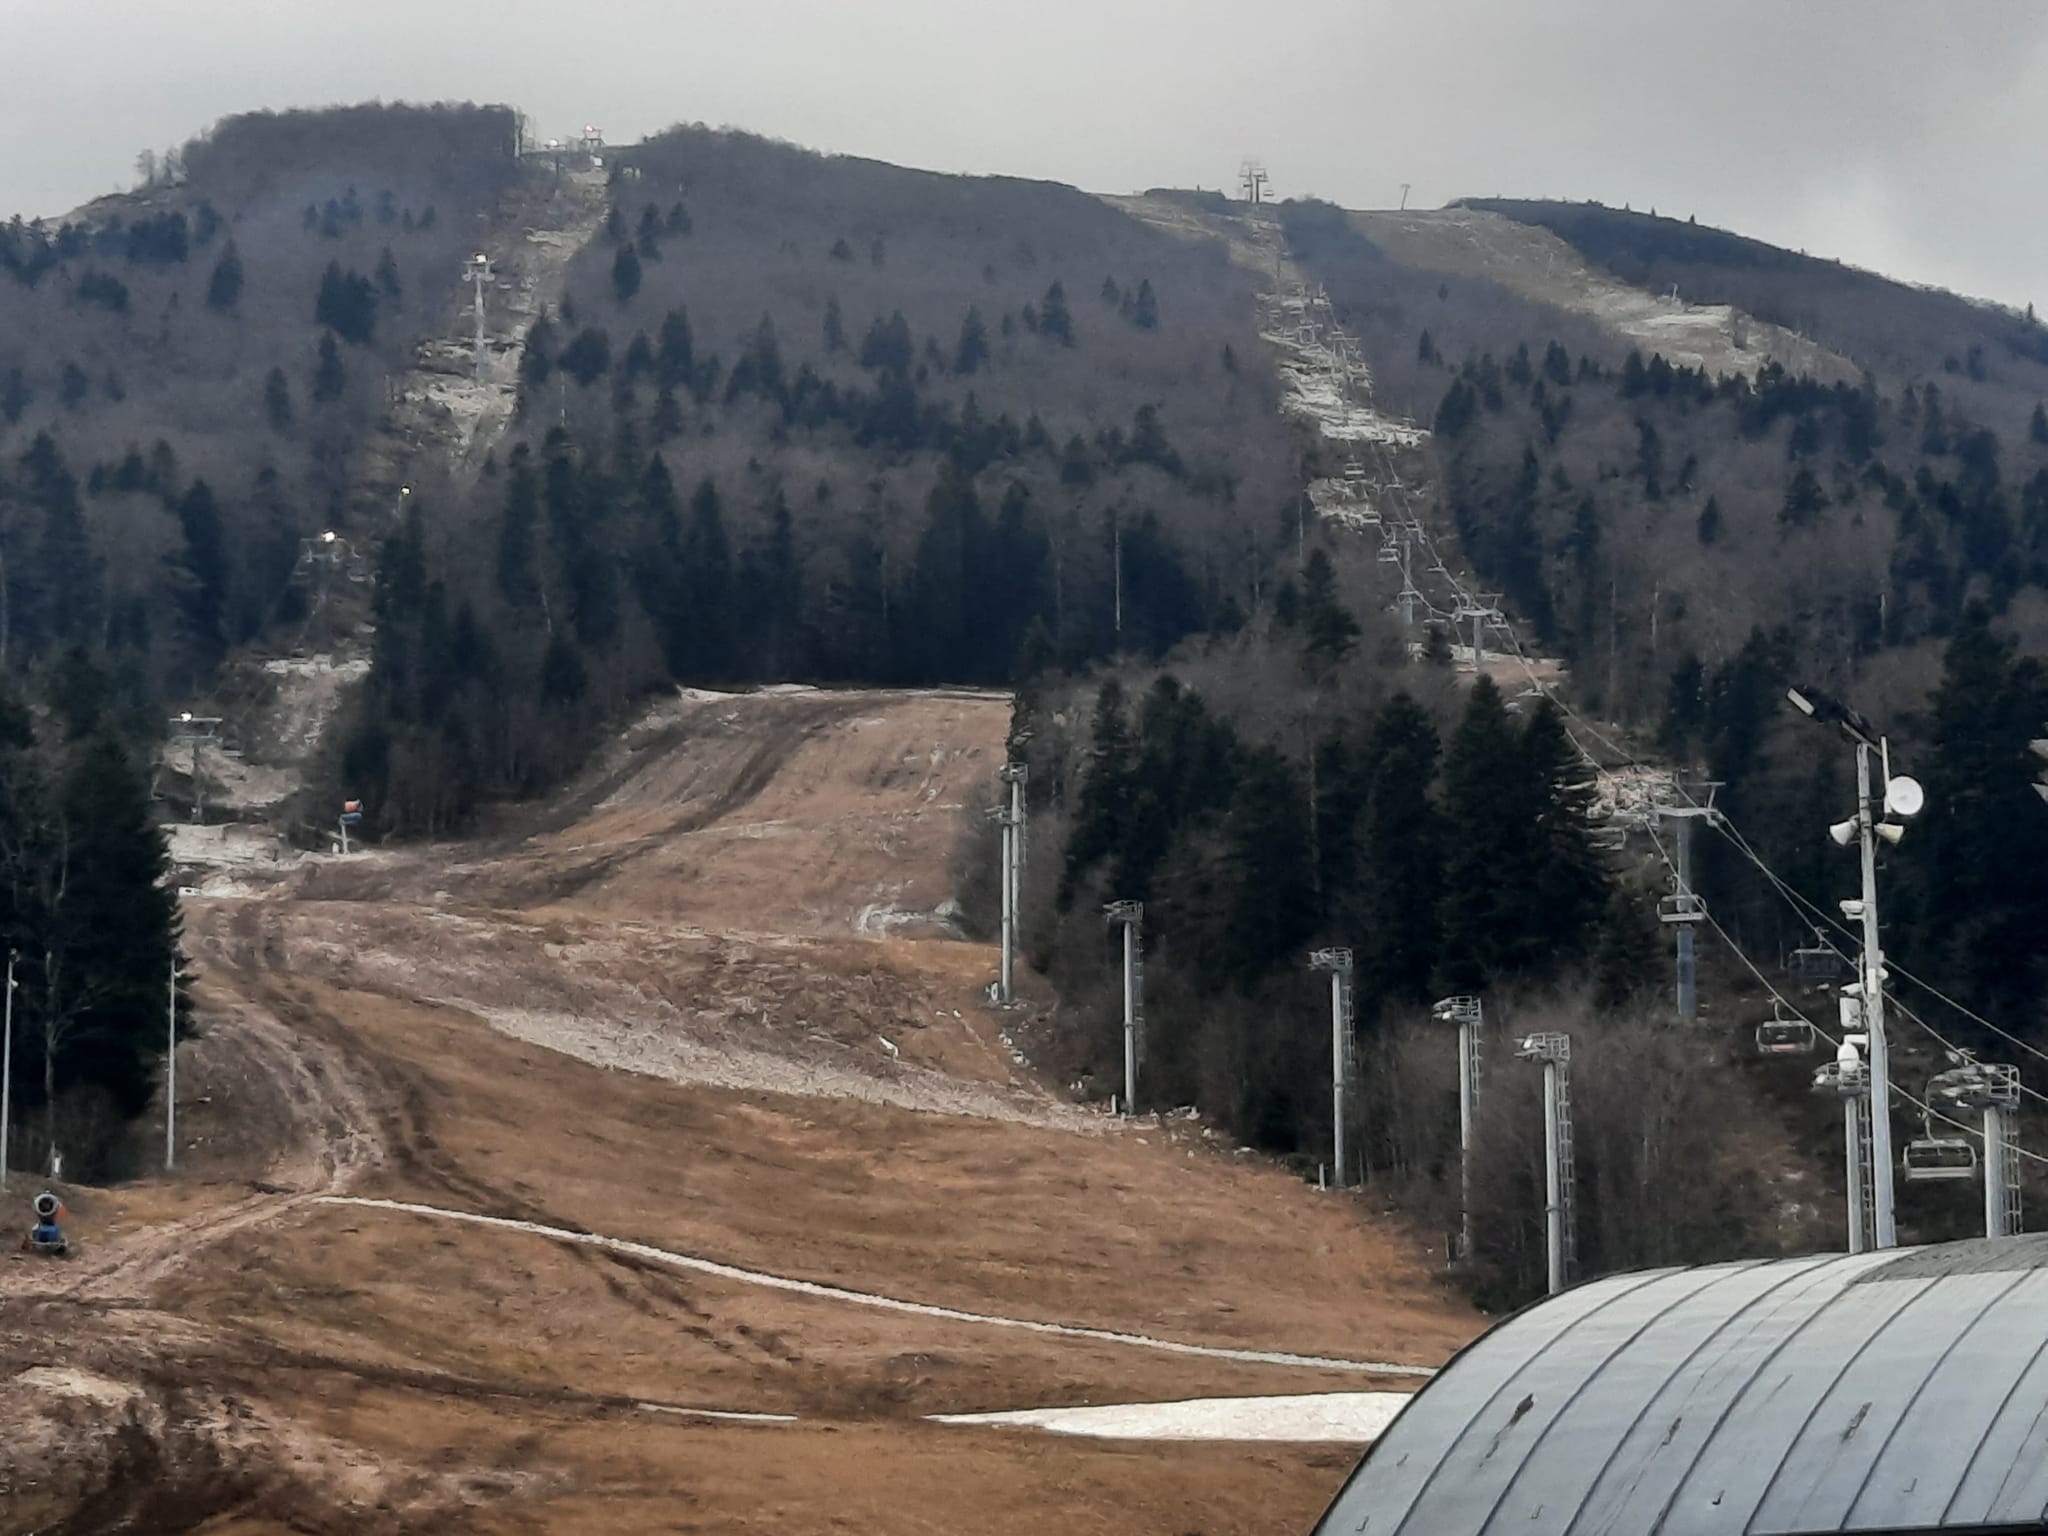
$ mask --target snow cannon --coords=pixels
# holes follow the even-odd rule
[[[68,1255],[68,1242],[59,1224],[65,1213],[64,1206],[57,1195],[48,1190],[33,1197],[32,1206],[36,1221],[24,1243],[24,1248],[37,1254],[54,1257],[62,1257]]]

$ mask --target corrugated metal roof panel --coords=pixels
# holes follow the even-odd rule
[[[2048,1508],[2048,1238],[1966,1243],[1900,1253],[1740,1264],[1612,1278],[1584,1286],[1508,1320],[1460,1356],[1415,1399],[1363,1461],[1318,1528],[1329,1536],[1796,1536],[1832,1531],[2038,1526]]]

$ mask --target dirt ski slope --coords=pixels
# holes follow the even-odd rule
[[[463,845],[314,859],[236,855],[186,902],[208,1034],[180,1051],[178,1177],[69,1194],[81,1252],[69,1262],[0,1261],[0,1532],[1158,1531],[1303,1530],[1349,1469],[1345,1446],[1100,1440],[932,1421],[930,1416],[1210,1396],[1406,1389],[1476,1330],[1477,1319],[1436,1287],[1412,1238],[1176,1122],[1123,1125],[1059,1098],[1015,1060],[983,995],[994,957],[949,924],[947,865],[960,820],[998,765],[1009,707],[995,696],[791,691],[684,697],[652,713],[559,800]]]

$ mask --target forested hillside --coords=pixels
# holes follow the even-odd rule
[[[0,659],[12,668],[33,667],[69,646],[103,657],[137,707],[202,691],[226,650],[303,616],[289,581],[302,539],[330,526],[349,530],[381,514],[362,478],[362,452],[386,407],[388,377],[410,365],[418,338],[443,331],[474,221],[516,172],[516,120],[509,108],[377,108],[231,118],[175,155],[145,157],[136,194],[102,200],[56,228],[15,218],[0,234]]]
[[[1865,369],[1860,383],[1821,383],[1768,367],[1753,377],[1711,376],[1601,335],[1587,315],[1562,313],[1484,281],[1402,267],[1332,208],[1290,204],[1285,225],[1293,249],[1386,362],[1380,375],[1433,423],[1445,521],[1483,582],[1499,588],[1525,631],[1572,667],[1574,695],[1648,751],[1723,784],[1720,801],[1771,865],[1828,908],[1854,881],[1824,830],[1849,809],[1847,757],[1781,704],[1793,680],[1847,697],[1891,731],[1900,763],[1927,779],[1932,809],[1893,857],[1895,947],[1954,996],[2032,1034],[2043,1024],[2042,971],[2017,933],[2039,909],[2048,828],[2030,791],[2027,742],[2048,718],[2038,654],[2048,642],[2048,337],[2034,317],[1970,303],[1675,221],[1582,206],[1486,202],[1473,205],[1549,226],[1623,277],[1697,301],[1805,331]],[[1720,918],[1764,955],[1811,941],[1811,926],[1723,842],[1708,841],[1703,885]],[[1932,1002],[1955,1039],[1997,1042],[1966,1015]]]
[[[392,833],[460,824],[483,796],[529,791],[559,775],[622,704],[662,681],[720,685],[779,680],[986,683],[1120,653],[1159,656],[1193,633],[1236,628],[1257,602],[1266,538],[1293,498],[1293,453],[1254,329],[1251,280],[1215,249],[1183,246],[1068,188],[996,179],[968,181],[812,154],[740,135],[682,129],[615,157],[606,236],[577,259],[560,312],[536,322],[524,348],[521,436],[467,505],[421,517],[387,549],[379,590],[378,668],[341,774]]]

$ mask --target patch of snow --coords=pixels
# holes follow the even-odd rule
[[[1036,1428],[1059,1434],[1112,1439],[1365,1444],[1377,1439],[1409,1400],[1410,1393],[1380,1391],[1228,1398],[928,1416],[932,1422],[959,1425]]]

